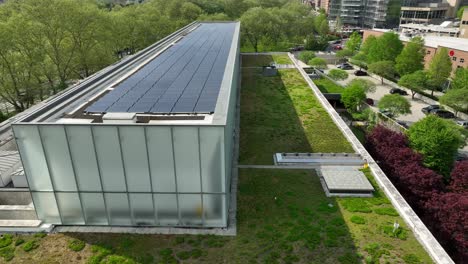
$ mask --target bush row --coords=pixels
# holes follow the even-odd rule
[[[382,126],[376,126],[367,136],[366,148],[378,162],[381,167],[395,186],[434,234],[452,257],[457,260],[468,259],[468,242],[466,236],[468,224],[468,161],[462,161],[457,163],[451,174],[451,182],[445,186],[442,176],[423,166],[423,157],[411,149],[407,138],[404,134],[392,131]]]

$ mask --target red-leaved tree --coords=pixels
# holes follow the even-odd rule
[[[451,179],[449,187],[449,189],[453,192],[461,193],[462,192],[468,192],[468,160],[463,160],[465,161],[460,161],[455,164],[454,168],[451,173]]]

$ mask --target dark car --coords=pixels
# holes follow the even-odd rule
[[[393,88],[390,90],[390,94],[397,94],[404,95],[408,95],[408,93],[404,90],[397,88]]]
[[[422,108],[422,110],[421,111],[426,114],[427,114],[434,110],[439,109],[440,109],[440,106],[438,105],[429,105],[429,106]]]
[[[367,72],[360,70],[358,70],[354,72],[354,75],[357,76],[367,76],[368,75]]]
[[[341,44],[341,40],[337,40],[332,43],[333,44]]]
[[[409,129],[409,124],[407,122],[401,121],[397,121],[398,124],[407,129]]]
[[[354,68],[348,63],[343,63],[339,65],[336,67],[343,70],[349,70]]]
[[[367,102],[365,103],[371,106],[374,106],[374,100],[371,98],[366,98],[365,102]]]
[[[455,115],[451,112],[446,110],[440,109],[436,109],[429,112],[432,114],[434,114],[442,118],[448,119],[455,118]]]

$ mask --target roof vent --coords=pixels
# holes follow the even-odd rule
[[[119,112],[116,112],[112,113],[107,113],[102,117],[103,121],[103,123],[112,124],[121,124],[136,123],[137,118],[136,113],[127,113]]]

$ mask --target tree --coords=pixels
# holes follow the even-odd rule
[[[394,78],[395,73],[394,64],[392,61],[378,61],[368,65],[368,70],[373,73],[379,75],[381,78],[381,83],[384,84],[384,78],[390,79]]]
[[[373,63],[383,61],[390,61],[394,62],[396,57],[400,54],[403,48],[403,45],[397,33],[390,32],[386,32],[381,36],[376,39],[376,41],[371,42],[367,55],[367,63]]]
[[[368,36],[361,46],[359,54],[362,54],[361,60],[368,62],[367,59],[369,52],[371,47],[374,46],[377,41],[377,37],[373,36],[375,35],[371,35],[369,36]]]
[[[345,49],[350,51],[352,54],[352,55],[356,54],[359,50],[362,40],[361,36],[360,35],[357,31],[354,31],[350,36],[345,45]]]
[[[463,6],[459,8],[457,12],[457,18],[460,19],[462,18],[464,10],[467,9],[468,9],[468,6]]]
[[[242,33],[250,43],[256,52],[258,52],[258,45],[261,39],[267,37],[270,33],[274,26],[271,24],[273,19],[268,11],[259,7],[255,7],[257,8],[252,8],[247,11],[241,16],[240,20],[242,24]]]
[[[341,101],[345,106],[348,110],[348,111],[352,113],[358,111],[364,99],[365,100],[366,99],[366,95],[363,89],[356,85],[347,88],[342,92],[341,97]]]
[[[309,34],[306,38],[305,47],[306,50],[320,51],[325,49],[328,45],[328,43],[324,37],[317,37],[313,34]]]
[[[464,160],[462,161],[456,162],[454,168],[451,173],[450,185],[449,188],[452,192],[457,192],[459,193],[468,192],[468,160]]]
[[[439,98],[439,101],[443,104],[444,104],[452,108],[456,111],[455,114],[456,114],[460,111],[464,112],[468,112],[468,89],[452,89]]]
[[[407,114],[411,113],[411,105],[409,101],[407,99],[400,95],[396,94],[388,94],[386,95],[385,95],[379,100],[378,105],[379,109],[384,109],[388,111],[394,116],[396,117],[403,114]]]
[[[303,51],[299,53],[298,58],[305,63],[308,63],[311,59],[315,58],[315,52],[311,51]]]
[[[452,69],[452,64],[450,58],[448,54],[448,49],[442,46],[434,56],[431,61],[428,70],[428,75],[431,91],[431,95],[433,95],[434,90],[442,87],[442,86],[447,80],[451,73]]]
[[[327,63],[325,59],[316,57],[316,58],[311,59],[308,63],[309,65],[319,69],[326,69],[327,67]]]
[[[408,135],[411,147],[415,150],[423,155],[424,159],[424,164],[428,167],[446,176],[448,176],[454,162],[454,158],[458,150],[464,143],[460,130],[452,120],[445,120],[433,115],[428,115],[428,116],[412,125],[408,131]]]
[[[425,58],[424,40],[420,37],[414,37],[409,41],[403,49],[401,53],[396,57],[396,61],[395,68],[400,75],[401,76],[412,73],[416,71],[424,69],[424,56]]]
[[[186,2],[182,4],[180,12],[181,12],[181,18],[190,21],[196,20],[203,12],[203,10],[197,5],[190,2]]]
[[[450,89],[468,89],[468,68],[458,68],[456,71],[450,86]]]
[[[348,78],[348,73],[346,71],[339,69],[333,69],[329,71],[328,76],[333,79],[336,80],[344,80]]]
[[[350,87],[355,85],[361,87],[364,91],[365,93],[374,92],[375,92],[376,88],[376,84],[373,82],[369,80],[361,78],[356,78],[349,82],[347,86]]]
[[[224,10],[227,15],[232,18],[237,18],[241,16],[247,9],[248,7],[244,0],[225,0],[224,5]]]
[[[419,93],[423,91],[427,85],[427,77],[426,72],[420,70],[409,74],[403,75],[398,82],[399,85],[407,88],[411,90],[413,100],[416,93]]]

